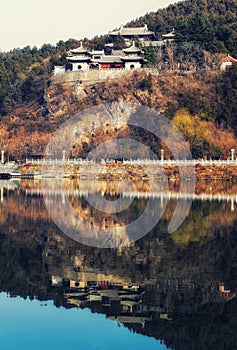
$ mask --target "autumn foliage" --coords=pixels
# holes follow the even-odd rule
[[[191,149],[193,157],[197,158],[202,157],[212,157],[217,158],[230,156],[230,148],[236,148],[237,144],[237,141],[233,132],[218,128],[214,123],[209,121],[203,120],[197,115],[192,115],[185,109],[180,109],[176,114],[173,120],[174,125],[179,129],[188,143]]]

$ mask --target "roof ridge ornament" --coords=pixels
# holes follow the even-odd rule
[[[118,33],[121,35],[124,27],[122,23],[119,29]]]

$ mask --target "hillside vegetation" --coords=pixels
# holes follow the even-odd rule
[[[84,86],[82,91],[78,94],[75,89],[66,84],[58,84],[47,87],[42,104],[36,100],[32,100],[17,108],[9,114],[3,117],[1,124],[0,148],[10,150],[10,157],[21,160],[35,152],[43,152],[50,138],[51,133],[71,116],[87,108],[110,101],[126,101],[130,103],[143,104],[165,114],[168,118],[173,119],[174,124],[179,127],[190,146],[194,157],[228,157],[231,148],[235,148],[237,144],[235,134],[227,125],[228,120],[223,117],[235,110],[235,105],[225,103],[223,99],[227,100],[229,96],[224,96],[225,88],[221,93],[221,88],[225,86],[225,80],[230,78],[235,73],[231,71],[224,75],[219,75],[211,72],[203,74],[188,74],[178,75],[174,73],[167,73],[159,77],[148,76],[144,73],[135,72],[130,80],[123,79],[98,83]],[[108,126],[106,130],[97,130],[92,137],[89,133],[85,140],[80,140],[73,153],[74,156],[83,157],[95,146],[113,137],[131,137],[144,142],[155,151],[159,153],[160,145],[153,135],[127,128],[116,131]]]
[[[188,0],[186,1],[181,1],[175,4],[169,5],[166,9],[162,9],[145,15],[136,20],[130,22],[129,25],[133,25],[138,26],[146,23],[150,29],[155,31],[158,37],[165,33],[170,32],[174,28],[180,42],[192,42],[199,43],[202,47],[211,52],[228,52],[237,56],[237,21],[236,17],[237,9],[237,0]]]

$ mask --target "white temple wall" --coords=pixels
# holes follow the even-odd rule
[[[220,67],[221,71],[223,71],[232,66],[232,62],[230,61],[225,61],[227,62],[222,62],[221,66]]]
[[[73,71],[84,71],[89,69],[89,66],[87,62],[83,62],[79,63],[78,62],[74,62],[72,63],[73,67]]]
[[[125,62],[125,69],[128,70],[141,68],[141,63],[139,62]]]

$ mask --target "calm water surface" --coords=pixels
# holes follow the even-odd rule
[[[237,203],[237,186],[233,184],[213,183],[197,183],[196,195],[180,194],[176,185],[163,194],[158,183],[156,193],[149,197],[145,184],[138,184],[134,190],[120,190],[116,182],[68,182],[63,186],[53,180],[46,193],[39,182],[28,182],[0,181],[0,190],[0,343],[2,349],[63,349],[70,347],[81,349],[164,349],[188,350],[193,349],[235,349],[237,342],[237,237],[236,233]],[[143,213],[149,200],[153,201],[151,215],[162,212],[162,218],[149,233],[137,241],[117,248],[97,248],[83,244],[67,236],[55,225],[46,208],[44,200],[45,195],[56,205],[59,217],[64,212],[65,198],[68,198],[75,213],[74,224],[82,220],[84,224],[78,227],[82,235],[96,234],[101,227],[111,228],[122,227],[126,237],[126,226]],[[91,206],[88,199],[91,194],[98,205],[103,197],[109,204],[122,197],[131,199],[130,205],[119,213],[104,212]],[[172,234],[167,229],[178,202],[184,207],[192,200],[191,208],[182,225]]]

